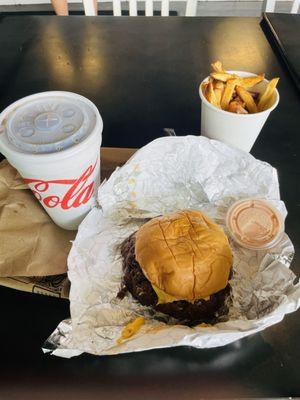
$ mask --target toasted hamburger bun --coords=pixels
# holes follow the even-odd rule
[[[164,302],[184,300],[190,302],[194,302],[200,299],[207,299],[227,286],[232,264],[232,252],[227,237],[220,226],[215,223],[208,217],[199,211],[191,210],[183,210],[172,214],[152,219],[145,224],[135,233],[135,257],[144,274],[160,298],[165,298]]]

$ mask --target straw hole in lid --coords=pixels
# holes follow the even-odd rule
[[[20,131],[20,135],[23,137],[31,137],[35,132],[36,131],[32,128],[22,128],[18,131]]]
[[[75,130],[75,126],[71,124],[70,124],[63,126],[63,132],[68,133],[70,133]]]
[[[62,116],[63,114],[63,117],[69,118],[73,116],[74,116],[75,112],[75,110],[70,108],[71,109],[66,109],[64,110]]]

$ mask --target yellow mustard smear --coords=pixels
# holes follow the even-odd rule
[[[117,341],[118,344],[120,344],[127,339],[131,337],[138,332],[141,327],[145,322],[145,318],[143,317],[137,317],[136,319],[126,325],[123,329],[120,337]]]
[[[204,328],[213,326],[210,324],[205,323],[201,323],[195,326],[197,327]]]

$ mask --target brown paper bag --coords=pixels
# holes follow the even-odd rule
[[[66,231],[55,225],[31,192],[23,182],[16,170],[12,168],[8,162],[5,160],[0,163],[0,276],[4,277],[11,276],[37,276],[54,275],[65,273],[67,268],[66,262],[67,256],[71,247],[71,240],[74,239],[76,231]]]
[[[75,238],[76,231],[68,231],[58,227],[53,222],[33,195],[18,173],[5,159],[0,164],[0,285],[22,288],[22,290],[35,291],[45,290],[49,294],[55,295],[62,292],[61,286],[57,286],[57,291],[54,290],[55,282],[66,282],[66,291],[68,291],[68,282],[66,277],[61,279],[55,275],[64,274],[67,268],[67,258],[71,245],[71,240]],[[102,178],[108,178],[115,168],[124,164],[134,152],[135,149],[101,148],[101,172]],[[43,277],[37,283],[38,277]],[[31,279],[25,277],[36,277]],[[45,277],[49,276],[48,281]]]

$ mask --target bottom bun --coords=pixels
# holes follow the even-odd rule
[[[135,258],[135,233],[126,239],[121,246],[121,253],[123,260],[123,270],[124,274],[122,284],[122,288],[118,294],[118,298],[124,298],[128,290],[138,302],[144,306],[150,306],[155,310],[170,316],[176,319],[182,324],[193,326],[202,323],[216,323],[219,317],[227,314],[228,310],[225,305],[225,301],[230,292],[229,284],[222,290],[210,296],[208,300],[199,299],[192,303],[184,300],[175,301],[167,303],[158,303],[158,297],[151,284],[145,276],[140,266]]]

